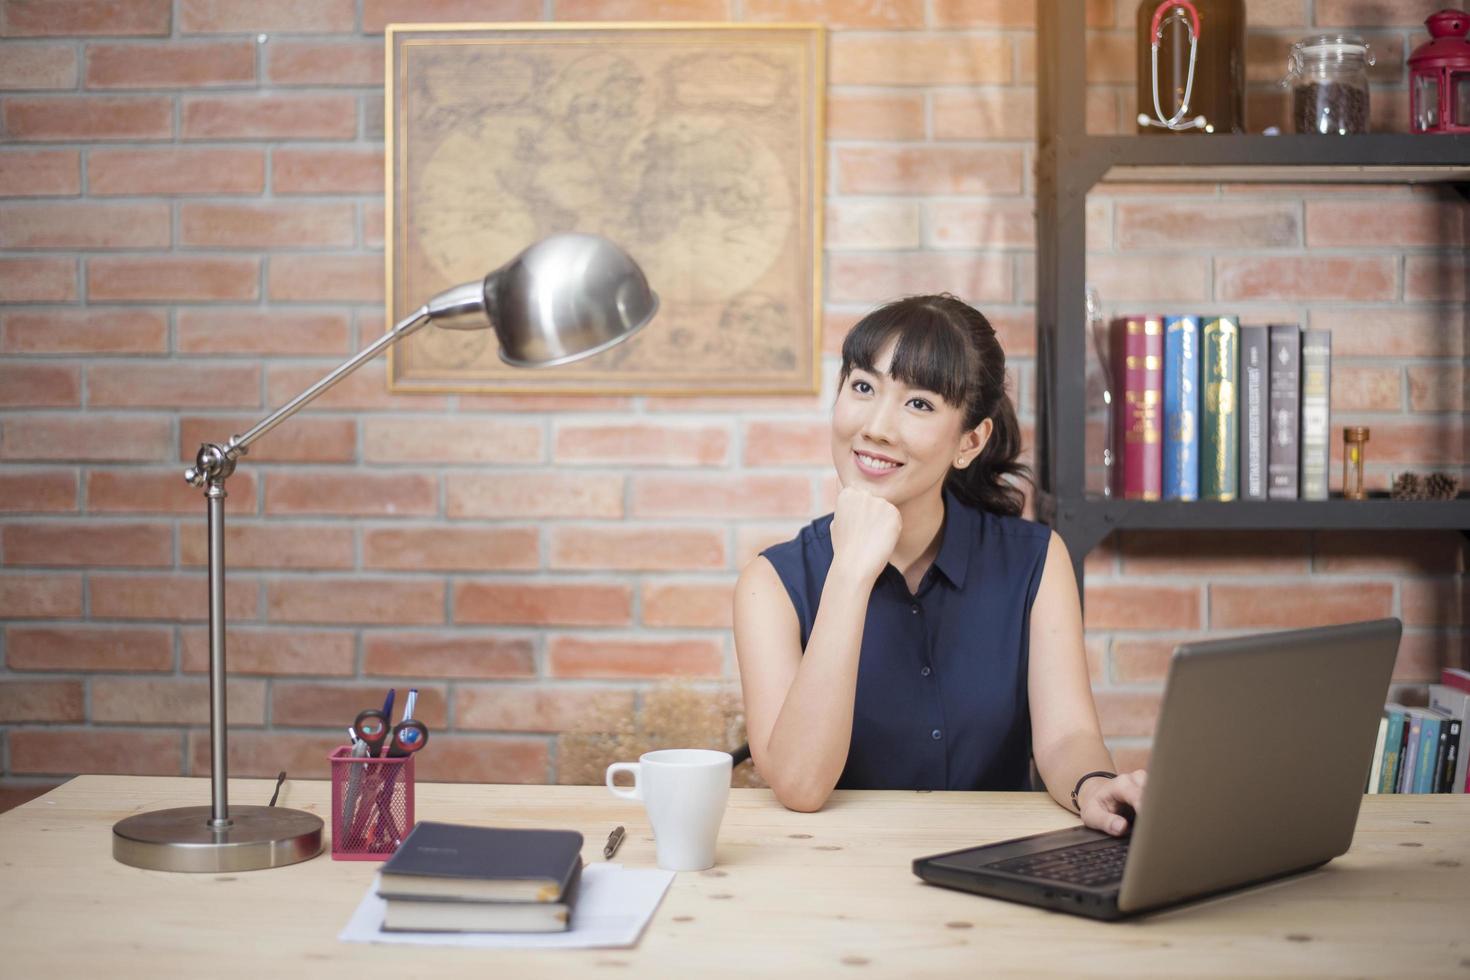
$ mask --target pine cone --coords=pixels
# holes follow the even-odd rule
[[[1401,474],[1394,480],[1391,491],[1391,499],[1400,500],[1415,500],[1423,498],[1420,478],[1415,473],[1406,472]]]
[[[1447,473],[1438,472],[1428,476],[1424,484],[1424,491],[1427,499],[1446,500],[1453,499],[1457,494],[1459,486],[1459,479]]]

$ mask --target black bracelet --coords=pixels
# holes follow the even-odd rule
[[[1117,774],[1109,771],[1093,771],[1085,774],[1078,780],[1071,793],[1071,801],[1073,809],[1080,814],[1080,807],[1077,800],[1078,793],[1087,780],[1094,777],[1116,778]]]

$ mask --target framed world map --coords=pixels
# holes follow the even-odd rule
[[[535,242],[556,232],[600,233],[623,247],[642,267],[661,302],[656,319],[630,341],[583,362],[529,372],[501,363],[492,331],[421,330],[388,352],[392,390],[694,394],[805,393],[817,390],[820,358],[824,31],[813,25],[534,24],[463,26],[391,25],[387,31],[388,321],[395,324],[443,289],[482,278]]]

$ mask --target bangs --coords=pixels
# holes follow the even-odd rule
[[[953,407],[963,408],[970,369],[968,361],[972,355],[960,330],[942,311],[927,304],[911,305],[901,302],[873,312],[858,322],[843,342],[841,375],[845,379],[854,367],[877,375],[876,361],[885,346],[896,338],[896,344],[888,376],[910,386],[932,391]]]

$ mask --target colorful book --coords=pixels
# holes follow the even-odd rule
[[[1240,499],[1267,500],[1267,462],[1269,399],[1268,377],[1269,373],[1269,341],[1268,328],[1264,326],[1241,326],[1241,376],[1239,417],[1240,449]]]
[[[1162,405],[1163,391],[1163,349],[1162,318],[1158,316],[1130,316],[1115,325],[1113,332],[1114,377],[1121,380],[1121,395],[1116,404],[1115,431],[1122,434],[1119,444],[1122,451],[1116,491],[1121,498],[1136,500],[1160,500],[1162,495],[1163,431]]]
[[[1402,793],[1412,793],[1414,789],[1414,782],[1417,771],[1417,759],[1422,733],[1422,709],[1409,708],[1406,712],[1406,724],[1407,732],[1406,743],[1401,753],[1397,792]]]
[[[1458,724],[1461,737],[1453,762],[1454,768],[1445,781],[1450,792],[1461,792],[1466,785],[1467,776],[1470,772],[1470,747],[1463,734],[1470,723],[1470,692],[1441,684],[1431,684],[1429,690],[1429,702],[1431,709],[1440,712]]]
[[[1470,694],[1470,671],[1460,668],[1445,667],[1441,669],[1440,685],[1456,688]]]
[[[1239,326],[1237,317],[1225,316],[1206,319],[1202,329],[1201,364],[1200,454],[1200,498],[1207,500],[1234,500],[1238,494],[1238,421],[1236,392],[1239,376]]]
[[[1403,706],[1395,703],[1384,705],[1388,716],[1388,730],[1385,742],[1383,767],[1380,776],[1379,793],[1392,793],[1396,791],[1401,749],[1404,739],[1407,717]]]
[[[1441,716],[1437,728],[1437,742],[1435,758],[1432,764],[1428,780],[1429,786],[1427,792],[1434,793],[1443,792],[1446,781],[1444,769],[1446,757],[1449,750],[1450,727],[1453,720],[1446,716]],[[1458,729],[1456,729],[1456,739],[1458,742]]]
[[[1380,790],[1380,782],[1384,759],[1389,713],[1386,708],[1379,721],[1370,771],[1365,790],[1366,794],[1378,794]]]
[[[1413,792],[1423,794],[1432,793],[1440,742],[1439,735],[1441,719],[1433,712],[1425,711],[1421,721],[1420,744],[1413,779]]]
[[[1199,491],[1198,437],[1199,433],[1199,336],[1198,317],[1186,316],[1164,317],[1164,372],[1163,499],[1197,500]]]
[[[1268,379],[1269,399],[1268,495],[1270,499],[1297,499],[1299,494],[1298,426],[1300,397],[1300,328],[1294,324],[1273,324],[1268,329],[1270,364]]]
[[[1301,499],[1324,500],[1328,498],[1328,476],[1330,456],[1330,383],[1331,333],[1325,330],[1306,330],[1303,334],[1301,362],[1302,389],[1301,406]]]

